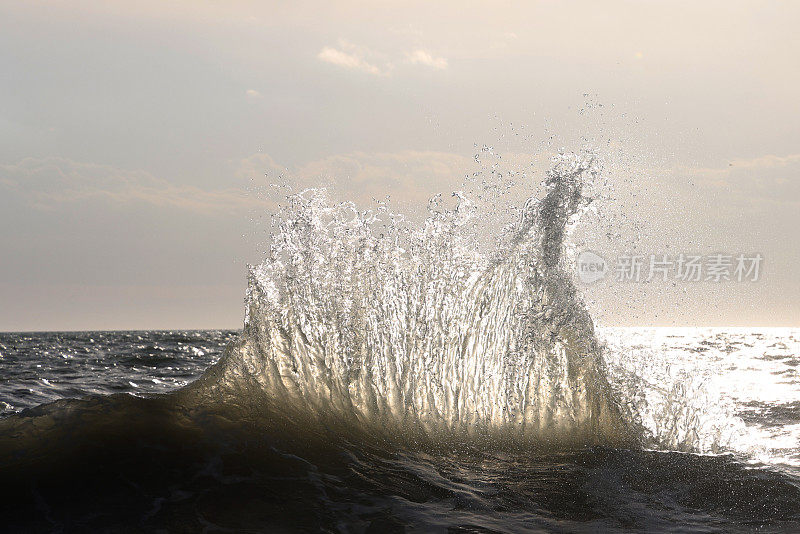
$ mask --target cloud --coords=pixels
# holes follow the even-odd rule
[[[13,164],[0,165],[0,196],[28,209],[41,211],[78,210],[94,205],[140,208],[145,205],[165,210],[181,210],[203,214],[230,215],[253,211],[271,211],[291,193],[314,187],[327,187],[335,198],[354,201],[363,206],[372,204],[373,199],[383,199],[389,196],[397,202],[407,203],[414,208],[427,205],[427,200],[436,193],[446,193],[463,188],[465,178],[477,169],[475,159],[466,155],[446,152],[403,150],[394,152],[355,152],[332,155],[289,168],[281,165],[268,154],[258,153],[235,162],[230,175],[231,187],[210,189],[184,184],[176,184],[141,170],[122,169],[115,166],[77,161],[59,157],[27,158]],[[521,154],[518,162],[510,155],[503,159],[508,168],[521,168],[531,163],[529,157]]]
[[[446,69],[448,65],[447,59],[442,57],[436,57],[427,51],[422,49],[417,49],[412,52],[406,54],[406,61],[411,64],[416,64],[431,67],[440,70]]]
[[[800,197],[800,154],[792,154],[787,156],[766,155],[755,158],[745,159],[734,159],[724,168],[699,168],[687,169],[687,173],[698,180],[702,185],[718,189],[722,189],[752,199],[769,200],[774,202],[797,204]]]
[[[736,159],[731,162],[730,167],[742,168],[775,169],[784,169],[788,167],[794,167],[800,164],[800,154],[793,154],[785,156],[767,155],[751,159]]]
[[[120,169],[114,166],[74,161],[66,158],[49,157],[45,158],[27,158],[11,165],[0,165],[0,190],[6,195],[13,195],[32,208],[42,210],[53,210],[60,207],[96,201],[118,205],[129,204],[145,204],[162,208],[189,210],[207,214],[233,212],[264,206],[264,201],[248,195],[245,190],[233,188],[209,190],[187,185],[177,185],[156,177],[144,171]]]
[[[452,191],[463,179],[472,166],[472,160],[466,156],[445,152],[405,150],[394,152],[377,152],[373,153],[357,152],[335,155],[310,162],[296,169],[293,174],[306,182],[315,177],[320,177],[333,181],[340,191],[354,200],[360,199],[366,201],[372,198],[382,198],[389,194],[402,200],[426,201],[431,195],[440,192]]]
[[[383,69],[369,62],[365,59],[363,51],[353,46],[349,46],[345,43],[340,43],[340,47],[350,49],[347,51],[331,47],[324,47],[317,56],[321,61],[352,70],[358,70],[375,75],[386,75],[391,69],[391,65],[387,64]]]
[[[89,205],[130,206],[138,210],[144,205],[166,210],[182,210],[204,214],[226,215],[254,210],[274,210],[287,194],[314,187],[327,187],[335,197],[354,201],[363,205],[371,204],[373,199],[383,199],[388,195],[398,201],[423,206],[433,194],[457,190],[465,176],[474,166],[473,159],[464,155],[443,152],[406,150],[394,152],[356,152],[333,155],[308,162],[290,169],[280,165],[268,154],[258,153],[238,161],[230,176],[234,187],[215,189],[206,189],[191,185],[175,184],[141,170],[123,169],[109,165],[76,161],[61,157],[27,158],[13,164],[0,165],[0,196],[31,210],[48,211],[85,209]]]
[[[379,76],[387,76],[393,73],[396,64],[401,62],[398,57],[391,58],[385,54],[365,47],[356,45],[346,40],[340,40],[337,47],[326,46],[317,54],[318,60],[352,70],[357,70]],[[404,62],[409,65],[419,65],[439,70],[447,69],[448,63],[446,58],[435,56],[423,48],[417,48],[409,52],[406,52]]]
[[[479,196],[487,192],[484,188],[496,183],[498,194],[502,189],[499,185],[510,181],[519,182],[519,193],[527,196],[512,201],[524,201],[539,185],[541,177],[534,169],[546,169],[549,165],[548,159],[520,153],[504,154],[502,161],[486,156],[486,161],[476,162],[475,158],[464,154],[434,151],[401,150],[392,152],[354,152],[337,154],[314,160],[288,169],[277,164],[270,156],[260,153],[241,160],[237,174],[240,180],[248,179],[271,186],[257,189],[275,203],[282,203],[287,195],[311,188],[326,187],[333,199],[351,201],[363,208],[372,206],[375,200],[391,199],[393,205],[407,215],[424,210],[432,196],[440,193],[447,194],[460,190]],[[272,182],[282,187],[271,187]]]
[[[290,169],[278,165],[270,156],[260,153],[241,160],[237,174],[239,180],[251,179],[255,183],[263,182],[266,187],[257,189],[259,193],[269,198],[270,202],[282,203],[287,195],[311,188],[326,187],[333,199],[352,201],[362,207],[372,206],[375,199],[382,200],[390,197],[394,202],[407,203],[405,207],[413,209],[426,206],[429,198],[437,193],[447,193],[461,188],[466,174],[474,169],[475,160],[464,155],[444,152],[403,150],[394,152],[355,152],[333,155],[304,163]]]

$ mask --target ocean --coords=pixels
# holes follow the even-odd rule
[[[599,176],[598,160],[590,153],[559,155],[548,173],[543,196],[524,201],[487,247],[480,224],[497,201],[459,192],[450,208],[433,198],[425,223],[413,225],[384,206],[366,212],[315,189],[292,195],[273,221],[272,244],[263,263],[250,267],[242,331],[26,333],[0,333],[0,529],[11,532],[786,532],[800,531],[800,389],[796,370],[800,357],[800,329],[716,328],[596,328],[576,286],[565,250],[570,230],[589,201],[584,187]]]
[[[249,465],[251,453],[245,441],[239,458],[237,449],[190,450],[183,459],[172,462],[191,442],[172,452],[142,448],[132,466],[117,457],[107,472],[102,465],[75,466],[75,472],[61,480],[42,469],[4,489],[2,530],[25,532],[249,531],[408,532],[588,532],[605,531],[788,532],[800,528],[800,377],[800,329],[694,328],[598,328],[612,364],[648,370],[643,395],[655,396],[653,412],[646,415],[652,433],[670,434],[659,425],[678,426],[671,414],[695,408],[696,426],[716,436],[715,425],[728,443],[714,452],[692,452],[651,447],[641,449],[594,447],[557,451],[499,449],[459,446],[436,452],[341,443],[302,454],[308,447],[269,448],[268,454]],[[116,394],[134,398],[164,394],[190,383],[220,357],[226,345],[240,333],[232,331],[150,331],[136,332],[0,333],[0,395],[4,418],[54,400]],[[88,449],[86,462],[100,462],[108,455]],[[151,435],[131,436],[131,440],[155,438]]]

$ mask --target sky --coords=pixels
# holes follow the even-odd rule
[[[260,262],[268,240],[269,218],[279,200],[268,184],[289,182],[295,190],[325,184],[340,197],[363,203],[388,196],[402,209],[419,210],[433,193],[453,191],[477,164],[475,156],[485,144],[505,167],[529,169],[533,181],[555,151],[592,145],[605,155],[607,184],[574,244],[612,259],[625,254],[762,254],[762,271],[758,282],[618,283],[611,279],[582,287],[588,306],[600,325],[683,325],[800,326],[799,231],[800,215],[800,39],[796,30],[800,4],[789,2],[381,2],[11,1],[0,3],[0,331],[33,330],[239,328],[242,322],[247,263]]]

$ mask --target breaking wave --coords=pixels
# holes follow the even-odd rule
[[[488,251],[480,250],[477,235],[486,216],[465,193],[454,193],[455,206],[446,209],[440,197],[432,199],[425,222],[416,229],[384,205],[362,212],[351,202],[333,203],[323,190],[309,190],[290,196],[286,207],[278,215],[270,252],[263,263],[250,269],[244,331],[215,368],[182,395],[223,398],[238,406],[271,406],[284,415],[330,426],[345,426],[386,438],[424,442],[460,438],[534,444],[616,444],[635,441],[634,431],[623,419],[609,387],[591,319],[564,267],[563,252],[565,237],[591,199],[583,194],[584,186],[599,177],[600,161],[593,153],[559,154],[546,176],[544,197],[530,198]]]
[[[567,238],[592,201],[590,192],[601,178],[602,160],[592,151],[557,154],[542,184],[543,193],[502,214],[497,197],[485,202],[499,184],[484,181],[476,192],[455,192],[450,206],[440,195],[431,199],[424,220],[417,225],[380,202],[375,209],[361,210],[352,202],[333,202],[325,190],[311,189],[290,196],[275,217],[271,245],[262,264],[250,267],[243,333],[227,347],[224,356],[195,382],[167,396],[149,399],[153,410],[185,428],[202,428],[211,421],[306,439],[381,440],[401,447],[456,444],[556,448],[605,445],[699,452],[749,451],[743,424],[730,407],[709,396],[705,382],[688,375],[672,380],[668,360],[659,372],[651,358],[629,358],[618,352],[610,353],[595,335],[593,322],[572,281],[565,247]],[[131,409],[128,401],[99,400],[55,403],[0,421],[7,431],[0,448],[18,452],[36,442],[46,446],[48,431],[73,416],[102,426]],[[504,223],[504,213],[515,215]]]
[[[322,189],[291,195],[276,217],[271,248],[262,264],[250,268],[244,330],[197,381],[172,393],[141,398],[122,394],[61,400],[0,418],[0,509],[7,529],[18,531],[120,530],[225,531],[379,532],[459,529],[489,531],[667,531],[676,525],[700,531],[747,531],[769,525],[788,531],[800,524],[800,495],[795,478],[774,471],[750,469],[731,454],[696,455],[671,452],[736,452],[758,459],[759,436],[750,436],[713,380],[722,363],[710,361],[702,367],[641,342],[634,351],[601,343],[570,275],[567,237],[593,199],[589,192],[601,176],[600,158],[590,152],[557,155],[545,178],[542,191],[513,211],[501,211],[487,181],[477,192],[455,192],[451,206],[442,197],[433,197],[424,221],[417,225],[383,205],[362,212],[351,202],[333,202]],[[625,345],[629,334],[610,337]]]

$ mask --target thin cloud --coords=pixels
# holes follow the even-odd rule
[[[388,73],[388,69],[385,71],[365,59],[356,51],[348,52],[331,47],[324,47],[317,56],[321,61],[352,70],[357,70],[369,73],[375,75],[383,75]]]
[[[747,159],[734,159],[727,166],[720,168],[690,168],[681,170],[703,185],[736,193],[745,197],[750,201],[757,199],[787,204],[797,204],[797,200],[800,196],[800,154],[791,154],[786,156],[768,155]]]
[[[412,52],[406,54],[406,61],[411,64],[428,66],[429,67],[440,70],[446,69],[448,65],[447,59],[443,57],[438,57],[434,56],[429,52],[423,49],[417,49]]]
[[[373,207],[375,199],[391,198],[395,206],[406,214],[420,213],[433,195],[463,189],[465,177],[475,170],[475,161],[469,155],[446,152],[402,150],[393,152],[354,152],[334,154],[289,168],[281,167],[269,156],[259,153],[242,160],[237,175],[241,181],[253,176],[256,183],[266,175],[265,183],[276,182],[276,187],[261,188],[263,192],[276,203],[283,203],[285,195],[315,187],[325,187],[333,199],[353,201],[361,208]]]
[[[409,65],[417,65],[432,68],[438,70],[445,70],[448,66],[447,58],[436,56],[421,47],[405,53],[405,59],[392,58],[380,52],[361,46],[356,45],[345,40],[340,40],[337,47],[327,46],[322,49],[317,56],[319,60],[347,69],[360,71],[379,76],[387,76],[392,73],[397,63],[403,62]]]
[[[13,165],[0,165],[0,190],[5,194],[13,195],[33,208],[43,210],[54,210],[61,206],[95,202],[122,204],[145,204],[163,208],[188,210],[203,213],[235,212],[264,206],[264,202],[249,195],[243,190],[234,188],[207,190],[193,186],[173,184],[143,171],[121,169],[107,165],[74,161],[66,158],[51,157],[47,158],[26,158]]]

